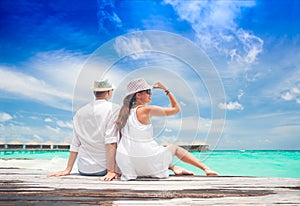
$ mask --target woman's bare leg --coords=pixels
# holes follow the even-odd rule
[[[193,175],[195,174],[191,171],[185,169],[181,167],[173,165],[171,165],[170,164],[169,169],[173,171],[176,176],[187,175]]]
[[[175,145],[170,146],[174,148],[171,149],[174,151],[174,155],[184,162],[185,162],[194,166],[202,170],[206,173],[207,176],[217,176],[219,175],[204,164],[199,161],[199,160],[186,150],[182,148]]]

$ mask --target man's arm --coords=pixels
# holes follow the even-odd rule
[[[106,181],[110,181],[118,177],[118,175],[115,170],[116,166],[116,162],[115,159],[116,153],[117,143],[108,143],[110,144],[106,144],[106,155],[107,169],[107,173],[103,178],[102,176],[101,180]]]
[[[56,172],[55,172],[48,174],[48,177],[55,176],[62,176],[69,175],[71,173],[72,169],[77,157],[78,153],[79,152],[75,152],[71,151],[69,155],[69,157],[66,169],[62,171]]]

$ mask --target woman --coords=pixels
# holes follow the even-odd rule
[[[129,82],[127,89],[128,92],[123,101],[123,105],[120,111],[116,124],[121,134],[121,139],[117,148],[116,161],[122,173],[121,180],[128,180],[135,179],[140,176],[144,176],[160,178],[165,178],[169,176],[168,168],[172,169],[176,175],[177,168],[171,165],[172,159],[174,155],[183,161],[197,167],[205,172],[207,176],[217,176],[218,174],[211,170],[191,154],[182,148],[175,145],[170,145],[166,147],[159,145],[153,138],[153,130],[151,122],[151,118],[154,116],[167,116],[174,115],[180,112],[180,108],[178,103],[173,95],[162,83],[158,82],[151,86],[143,79],[136,79]],[[162,89],[166,94],[170,101],[171,107],[167,108],[156,106],[146,106],[147,103],[151,102],[151,88]]]

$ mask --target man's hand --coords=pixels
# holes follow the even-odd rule
[[[106,175],[102,177],[101,176],[101,181],[110,181],[114,179],[117,179],[118,178],[118,174],[114,172],[110,171],[108,171]]]
[[[48,177],[59,176],[65,176],[70,174],[70,171],[68,170],[62,170],[64,171],[54,172],[47,175]]]

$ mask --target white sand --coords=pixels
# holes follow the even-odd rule
[[[35,169],[39,169],[49,173],[52,172],[57,171],[64,170],[67,164],[68,159],[54,157],[56,158],[50,159],[52,160],[36,159],[24,159],[0,159],[0,167],[3,168],[16,168]],[[73,168],[72,173],[77,173],[78,169],[77,168],[77,163],[75,163]]]

